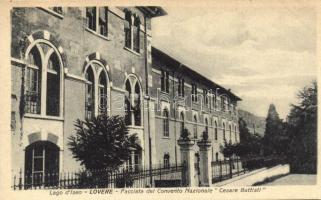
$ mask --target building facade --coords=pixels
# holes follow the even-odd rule
[[[110,115],[124,115],[130,134],[137,134],[142,150],[138,152],[133,152],[129,163],[134,166],[145,166],[161,164],[168,165],[181,163],[177,141],[183,127],[189,129],[192,138],[199,139],[204,131],[207,131],[212,142],[212,160],[222,159],[220,148],[224,141],[239,142],[237,119],[237,103],[240,99],[230,91],[225,89],[152,46],[151,19],[167,14],[161,7],[51,7],[49,8],[12,8],[11,13],[12,32],[11,51],[11,123],[12,171],[16,174],[22,169],[25,173],[42,174],[48,171],[76,171],[82,166],[74,159],[68,147],[68,137],[75,133],[75,123],[77,119],[83,120],[104,113]]]

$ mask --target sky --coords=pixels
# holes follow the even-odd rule
[[[296,96],[299,90],[316,79],[317,68],[316,57],[316,40],[317,36],[316,23],[316,11],[310,7],[230,7],[222,9],[221,7],[163,7],[169,15],[152,19],[152,42],[155,47],[174,57],[182,63],[199,72],[206,77],[233,92],[243,100],[239,104],[239,108],[249,111],[259,116],[266,117],[269,104],[274,103],[281,118],[285,118],[289,112],[291,103],[297,103]]]

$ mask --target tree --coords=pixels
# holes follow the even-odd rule
[[[279,115],[276,110],[276,108],[274,104],[270,104],[267,117],[266,120],[266,125],[265,132],[263,140],[264,150],[264,154],[267,156],[276,154],[280,152],[277,145],[280,141],[280,137],[282,133],[282,121],[279,117]]]
[[[305,87],[297,94],[299,101],[298,105],[291,105],[292,108],[288,117],[288,121],[286,131],[289,136],[290,143],[289,147],[288,156],[290,163],[291,172],[298,173],[316,173],[317,139],[317,82],[313,81],[311,85]]]
[[[101,115],[88,120],[82,121],[78,119],[75,124],[76,128],[76,134],[69,137],[68,145],[75,159],[81,162],[87,170],[93,171],[103,169],[116,169],[130,158],[131,151],[136,150],[140,150],[141,147],[137,143],[137,135],[129,135],[128,130],[124,121],[123,117],[115,116],[110,117],[106,115]]]
[[[240,142],[235,144],[227,144],[226,149],[227,155],[229,151],[233,151],[233,155],[234,154],[238,156],[247,158],[260,156],[260,154],[262,146],[262,137],[257,134],[251,134],[249,130],[245,121],[241,118],[239,118],[239,126],[240,138]],[[223,153],[224,155],[224,151],[223,149]]]

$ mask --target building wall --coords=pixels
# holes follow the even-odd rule
[[[158,162],[163,161],[164,154],[169,153],[170,155],[171,163],[180,162],[179,148],[176,141],[180,136],[180,129],[181,123],[180,114],[183,110],[185,118],[185,126],[189,131],[193,139],[193,128],[194,124],[193,116],[197,114],[197,131],[198,135],[197,140],[201,139],[203,131],[205,131],[205,118],[207,118],[209,123],[208,128],[209,139],[212,141],[211,154],[212,161],[216,159],[215,154],[218,153],[218,159],[225,159],[221,152],[221,146],[224,146],[223,133],[223,121],[225,124],[226,129],[225,131],[227,143],[231,139],[232,143],[239,141],[237,110],[231,112],[220,110],[221,104],[221,99],[217,97],[217,107],[215,108],[211,105],[212,99],[209,99],[209,106],[204,105],[203,98],[203,88],[208,90],[215,91],[215,89],[183,71],[176,71],[173,65],[177,64],[154,55],[153,60],[152,72],[153,78],[153,86],[151,90],[152,97],[156,99],[156,127],[158,127],[156,134],[157,141],[156,149]],[[169,130],[169,137],[163,137],[163,122],[162,111],[165,107],[169,108],[170,121]],[[168,93],[161,91],[161,70],[166,70],[170,73],[169,89]],[[177,77],[183,77],[185,82],[184,87],[185,95],[183,99],[181,98],[177,99],[178,84]],[[198,92],[198,103],[192,102],[191,94],[192,94],[191,83],[196,83]],[[218,137],[215,141],[214,132],[214,121],[217,122]],[[196,144],[194,148],[197,153],[199,150]],[[229,125],[231,125],[231,137],[230,136]],[[236,101],[232,103],[236,106]],[[235,133],[235,126],[237,130]],[[175,154],[175,147],[177,151]]]
[[[124,111],[122,105],[124,101],[124,84],[129,74],[135,75],[139,81],[142,88],[142,95],[146,89],[145,76],[145,29],[144,25],[146,20],[147,29],[150,33],[150,18],[145,16],[140,10],[134,7],[125,8],[139,17],[141,22],[140,31],[140,49],[138,53],[125,47],[124,22],[124,8],[109,7],[108,14],[108,37],[102,37],[98,34],[86,28],[86,15],[84,7],[63,7],[63,15],[57,15],[48,9],[36,8],[14,8],[11,10],[12,28],[11,54],[12,60],[12,111],[15,122],[15,127],[12,133],[12,158],[13,167],[15,172],[24,168],[24,150],[28,143],[28,136],[35,132],[52,132],[60,138],[58,140],[62,158],[60,160],[61,166],[60,170],[75,170],[80,168],[79,162],[75,161],[67,147],[68,139],[76,131],[74,126],[76,119],[84,120],[85,116],[85,87],[84,70],[89,60],[97,60],[103,63],[109,79],[108,88],[110,96],[109,115],[124,115]],[[49,119],[46,117],[35,116],[29,117],[24,116],[22,119],[24,126],[20,132],[21,124],[19,108],[20,103],[21,83],[24,60],[23,54],[28,45],[22,50],[22,42],[27,40],[27,45],[39,38],[45,40],[53,44],[59,51],[64,62],[63,71],[63,93],[64,97],[62,102],[64,106],[63,115],[61,119]],[[129,129],[130,133],[137,133],[142,146],[144,147],[144,126],[138,128],[134,127]],[[40,140],[47,140],[43,138]]]
[[[12,102],[12,121],[15,125],[12,129],[12,163],[14,174],[24,167],[24,150],[32,141],[41,140],[51,140],[60,147],[60,170],[71,171],[79,169],[80,165],[73,157],[67,146],[68,138],[75,133],[75,123],[77,119],[83,120],[85,116],[85,82],[84,71],[88,63],[94,60],[100,62],[108,75],[109,115],[124,115],[123,105],[125,90],[124,83],[128,76],[135,76],[141,85],[142,93],[142,125],[138,127],[129,126],[130,134],[137,134],[143,148],[142,155],[142,164],[147,166],[150,162],[149,151],[151,151],[151,158],[154,165],[163,164],[164,154],[170,154],[170,164],[180,163],[180,150],[176,140],[180,138],[180,112],[185,110],[185,127],[192,132],[193,124],[193,114],[197,112],[198,118],[197,127],[199,140],[205,128],[204,117],[208,117],[209,127],[209,135],[213,142],[213,153],[220,152],[220,147],[223,143],[222,130],[222,122],[233,124],[232,135],[237,121],[237,115],[216,110],[196,104],[191,102],[191,83],[197,81],[191,76],[179,71],[178,75],[184,75],[186,104],[176,105],[173,98],[177,92],[177,81],[171,74],[169,94],[160,91],[161,86],[160,69],[171,70],[171,65],[160,60],[156,57],[152,58],[151,49],[151,19],[137,8],[109,7],[108,14],[108,37],[103,37],[86,28],[86,19],[85,8],[71,7],[65,7],[62,15],[53,14],[51,10],[39,8],[15,8],[11,10],[12,28],[11,54]],[[46,41],[53,45],[59,53],[62,61],[63,93],[63,113],[61,118],[51,118],[46,116],[22,115],[20,111],[23,74],[26,60],[23,54],[30,44],[39,39]],[[140,18],[141,23],[140,30],[140,49],[138,54],[125,47],[124,22],[124,9],[129,10]],[[166,106],[169,111],[169,137],[163,137],[163,122],[162,111]],[[213,122],[216,118],[218,125],[218,140],[214,140],[214,133]],[[198,83],[198,95],[202,95],[202,88],[213,89],[205,84]],[[229,141],[228,126],[227,124],[226,134]],[[196,145],[194,150],[199,151]]]

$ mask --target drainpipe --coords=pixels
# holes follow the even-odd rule
[[[150,100],[148,84],[148,77],[149,73],[148,60],[148,55],[147,50],[148,52],[147,41],[147,25],[146,21],[147,19],[145,15],[144,18],[144,29],[145,33],[144,38],[145,56],[145,79],[146,89],[145,94],[147,102],[147,111],[148,133],[148,137],[149,161],[149,168],[150,184],[151,188],[153,184],[152,173],[152,159],[151,140],[151,136],[150,129],[151,131],[150,124]]]

